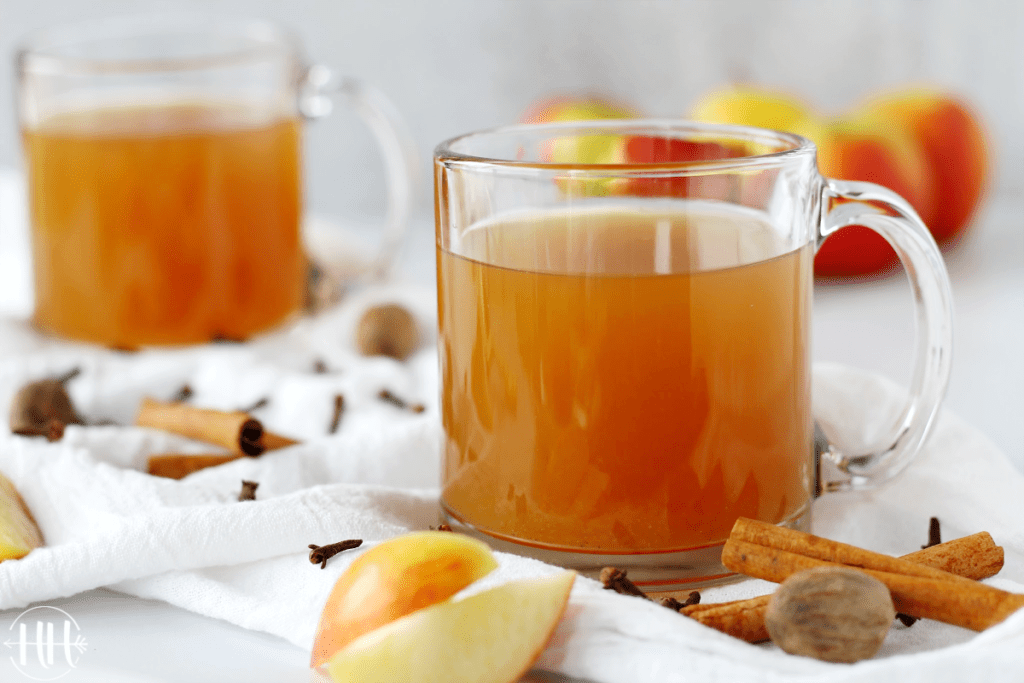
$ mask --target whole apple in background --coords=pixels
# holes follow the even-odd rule
[[[526,110],[521,118],[522,123],[539,123],[562,122],[607,119],[625,119],[636,118],[639,114],[634,107],[604,95],[570,96],[566,95],[542,99],[533,104]]]
[[[923,152],[906,129],[870,114],[865,114],[857,118],[840,118],[825,122],[810,116],[793,123],[790,130],[816,143],[819,169],[825,177],[872,182],[891,189],[909,202],[927,225],[935,213],[935,183],[933,173]],[[815,273],[820,276],[851,276],[878,272],[894,266],[898,260],[896,253],[884,238],[865,226],[850,226],[833,233],[822,245],[815,257]]]
[[[802,104],[793,97],[765,89],[738,87],[716,91],[698,101],[692,113],[699,120],[752,125],[796,132],[814,141],[818,148],[819,168],[823,174],[837,179],[871,181],[887,187],[908,199],[939,243],[951,243],[964,230],[983,192],[988,171],[988,157],[983,128],[978,118],[957,98],[930,90],[912,90],[876,97],[850,113],[827,121],[808,111],[798,118]],[[827,239],[815,258],[815,273],[820,276],[848,276],[875,273],[896,265],[896,256],[885,240],[861,225],[840,230]]]
[[[362,683],[510,683],[519,679],[539,657],[565,610],[575,577],[571,570],[553,576],[513,581],[457,601],[448,601],[428,607],[391,622],[359,638],[335,654],[324,667],[335,683],[358,681]]]
[[[783,131],[790,131],[792,125],[811,114],[811,109],[795,97],[782,93],[746,86],[734,86],[713,91],[698,99],[692,109],[692,117],[698,121],[744,125]]]
[[[910,133],[920,147],[934,175],[936,197],[934,211],[926,222],[937,242],[944,244],[959,236],[968,225],[985,189],[989,167],[989,155],[985,132],[980,119],[962,99],[934,90],[920,88],[899,92],[895,92],[873,98],[862,107],[860,115],[876,116],[900,125]]]
[[[324,607],[313,643],[311,666],[317,667],[355,639],[403,616],[445,600],[496,568],[497,562],[486,544],[464,535],[448,531],[430,531],[407,534],[381,543],[357,557],[338,579]]]
[[[637,118],[638,111],[628,105],[602,95],[590,95],[581,97],[563,96],[544,99],[530,106],[520,119],[524,123],[546,123]],[[605,164],[619,163],[623,161],[622,137],[615,135],[583,135],[585,136],[552,138],[539,153],[543,161],[556,163]]]

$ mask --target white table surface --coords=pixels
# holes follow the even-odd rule
[[[956,320],[953,371],[945,406],[991,438],[1024,473],[1024,358],[1021,351],[1024,340],[1024,197],[997,197],[988,199],[967,239],[947,256],[953,288]],[[276,637],[252,631],[160,603],[101,589],[45,603],[73,615],[88,646],[75,667],[59,680],[80,683],[235,681],[247,683],[309,681],[308,652]],[[904,384],[909,380],[914,330],[910,290],[902,276],[855,284],[821,286],[816,289],[814,311],[814,359],[837,361],[880,372]],[[0,315],[25,315],[30,305],[25,299],[28,272],[23,202],[16,177],[0,169],[0,271],[9,285],[0,292]],[[431,288],[434,275],[433,227],[427,217],[415,221],[396,270],[399,277]],[[11,650],[0,647],[0,681],[32,680],[15,670]],[[0,611],[0,642],[9,640],[10,628],[22,610]]]

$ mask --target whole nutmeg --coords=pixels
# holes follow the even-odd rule
[[[765,624],[772,641],[787,653],[811,657],[828,662],[851,663],[872,657],[879,649],[895,616],[895,611],[888,588],[880,581],[861,571],[844,567],[823,567],[797,572],[785,580],[771,597],[765,616]]]
[[[369,308],[362,316],[358,324],[356,334],[357,349],[365,356],[383,355],[403,362],[420,344],[420,334],[416,319],[407,309],[397,304],[384,304]]]

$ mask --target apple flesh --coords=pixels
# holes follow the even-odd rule
[[[43,545],[43,538],[30,512],[15,487],[4,475],[0,473],[0,561],[22,558],[32,550]]]
[[[534,663],[549,640],[566,607],[575,576],[575,572],[568,571],[547,577],[514,581],[457,601],[449,601],[425,608],[368,633],[335,654],[325,666],[329,675],[334,682],[385,683],[508,683],[518,680]]]
[[[382,543],[359,556],[338,579],[324,607],[313,642],[311,666],[317,667],[355,639],[403,616],[445,600],[496,568],[497,562],[486,544],[462,534],[444,531],[430,531],[407,534]]]

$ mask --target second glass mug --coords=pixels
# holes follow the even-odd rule
[[[296,36],[271,22],[179,15],[118,18],[50,28],[28,37],[17,54],[17,103],[28,183],[35,291],[34,324],[46,333],[118,347],[196,343],[218,338],[241,340],[281,324],[305,306],[310,265],[303,247],[302,132],[304,121],[328,114],[335,94],[345,96],[373,133],[382,153],[389,191],[383,236],[367,274],[382,276],[390,265],[408,219],[415,152],[405,128],[389,102],[371,86],[351,78],[335,79],[323,65],[308,65]]]
[[[720,561],[721,547],[738,516],[807,530],[815,491],[870,488],[890,479],[908,465],[929,432],[949,380],[951,343],[951,299],[945,266],[931,235],[906,201],[880,185],[824,179],[817,171],[815,146],[799,136],[759,129],[665,121],[613,121],[512,127],[464,135],[438,145],[434,158],[438,272],[439,342],[443,443],[442,506],[447,522],[504,549],[594,574],[607,564],[628,570],[632,580],[655,589],[694,587],[730,578]],[[870,226],[893,244],[910,277],[918,321],[916,363],[907,403],[886,441],[867,453],[843,453],[831,446],[821,456],[836,476],[822,474],[814,448],[809,340],[814,253],[827,236],[845,225]],[[606,163],[581,163],[576,160],[601,157]]]

